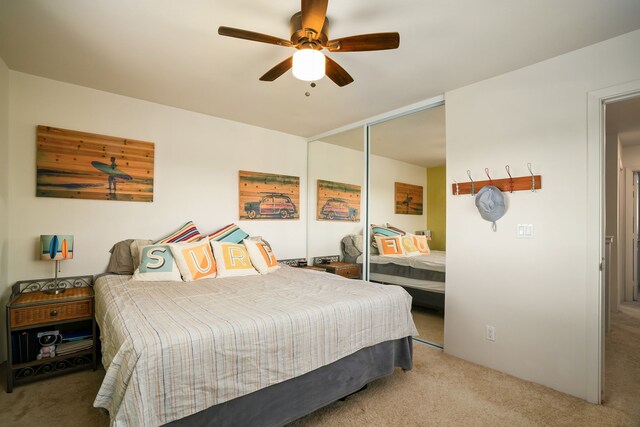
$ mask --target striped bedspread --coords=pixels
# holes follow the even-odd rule
[[[96,318],[101,330],[102,352],[106,375],[93,406],[107,409],[115,426],[161,425],[187,416],[212,406],[309,372],[372,345],[417,334],[410,312],[412,298],[400,287],[374,284],[309,270],[284,267],[268,275],[211,279],[188,283],[174,282],[132,282],[129,276],[103,276],[96,281]]]

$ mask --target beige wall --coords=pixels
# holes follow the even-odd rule
[[[9,70],[4,62],[0,57],[0,306],[5,307],[9,295],[8,286],[9,281],[8,268],[8,211],[9,207],[8,194],[9,176],[8,172],[9,144]],[[5,360],[6,356],[5,336],[6,326],[6,317],[2,309],[3,314],[0,318],[0,360]]]
[[[12,184],[9,190],[9,239],[10,243],[8,280],[3,281],[2,288],[5,295],[10,284],[22,279],[49,277],[54,273],[52,263],[38,261],[36,257],[39,234],[72,234],[76,237],[74,259],[62,263],[62,276],[104,273],[109,257],[108,251],[115,242],[128,238],[159,238],[191,219],[202,232],[207,233],[234,221],[251,234],[264,236],[273,246],[278,258],[305,257],[306,250],[306,143],[302,138],[209,116],[16,72],[10,71],[9,179]],[[35,197],[35,180],[36,128],[39,124],[155,142],[154,203],[100,201]],[[238,221],[238,173],[240,169],[300,176],[301,180],[301,219],[292,221]]]
[[[640,30],[631,33],[530,66],[446,93],[447,139],[447,182],[465,181],[468,168],[478,178],[486,167],[498,174],[508,163],[514,176],[528,175],[526,164],[531,163],[536,174],[542,175],[542,189],[534,193],[527,191],[506,193],[508,212],[497,224],[497,232],[492,232],[490,224],[480,218],[470,196],[447,196],[447,285],[445,334],[445,352],[583,398],[587,398],[587,363],[594,350],[587,347],[587,278],[585,273],[587,256],[587,105],[589,92],[619,84],[640,79]],[[517,223],[533,223],[535,239],[516,239]],[[496,327],[496,342],[485,340],[485,324]]]

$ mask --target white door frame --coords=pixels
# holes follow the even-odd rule
[[[604,173],[605,155],[605,128],[604,115],[606,103],[632,97],[640,94],[640,80],[588,93],[587,108],[587,228],[586,274],[587,278],[586,306],[587,322],[587,355],[587,388],[586,392],[587,400],[592,403],[601,403],[603,397],[604,377],[604,305],[605,299],[603,273],[601,266],[603,262],[605,235]]]

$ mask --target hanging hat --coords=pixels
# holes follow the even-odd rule
[[[490,186],[484,186],[476,195],[475,203],[482,218],[488,221],[492,222],[492,227],[495,232],[496,230],[496,221],[502,217],[505,214],[506,210],[503,194],[497,187],[488,185]]]

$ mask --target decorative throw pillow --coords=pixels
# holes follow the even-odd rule
[[[258,240],[245,239],[243,242],[248,252],[252,265],[262,274],[266,274],[280,268],[277,261],[276,257],[268,244],[262,241]]]
[[[417,247],[416,246],[413,240],[412,235],[408,234],[400,237],[404,253],[407,256],[416,256],[421,254]]]
[[[178,243],[170,244],[171,251],[175,259],[182,277],[184,281],[193,281],[206,278],[215,278],[217,273],[216,264],[209,241],[203,240],[202,241],[191,243]]]
[[[169,246],[167,245],[149,245],[141,248],[140,253],[140,265],[135,271],[132,279],[138,281],[182,281],[180,273]]]
[[[251,263],[250,257],[245,246],[246,245],[226,242],[210,241],[216,262],[218,273],[218,277],[245,276],[250,275],[257,275],[259,274]]]
[[[402,235],[404,235],[409,234],[403,230],[399,229],[400,228],[395,227],[389,223],[386,224],[386,229],[399,234]]]
[[[131,243],[130,248],[133,264],[133,272],[139,267],[140,263],[140,249],[145,246],[153,244],[153,241],[146,239],[136,239]]]
[[[109,252],[111,253],[109,262],[106,273],[122,275],[132,275],[135,271],[133,258],[131,252],[131,243],[135,240],[131,239],[127,239],[119,242],[114,245]]]
[[[428,254],[430,253],[430,249],[428,243],[428,239],[426,236],[422,235],[411,235],[413,242],[420,254]]]
[[[390,236],[388,237],[376,235],[375,237],[380,255],[384,256],[397,257],[401,257],[405,256],[404,253],[401,238],[401,236]]]
[[[189,221],[177,230],[169,235],[155,242],[155,244],[171,243],[184,242],[191,242],[199,240],[203,237],[202,236],[192,221]]]
[[[378,249],[376,239],[375,241],[375,236],[384,236],[382,237],[391,236],[401,236],[405,234],[405,232],[401,230],[394,227],[389,227],[386,225],[375,225],[371,224],[371,243],[374,248]]]
[[[236,225],[237,224],[232,223],[222,228],[207,236],[206,236],[210,241],[227,242],[238,244],[242,242],[242,241],[250,236]]]

